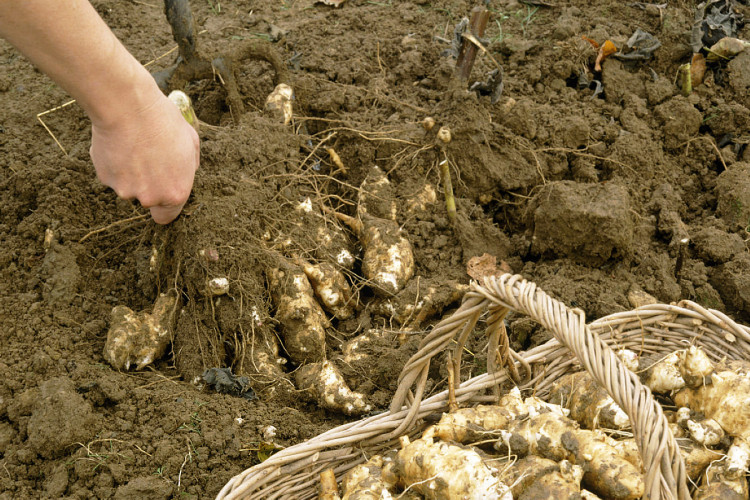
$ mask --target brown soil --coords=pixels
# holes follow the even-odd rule
[[[462,0],[349,1],[338,9],[304,0],[269,2],[207,0],[192,5],[205,53],[225,52],[244,39],[270,40],[289,66],[296,97],[294,127],[281,125],[261,111],[274,83],[270,64],[247,60],[237,69],[247,112],[234,123],[220,83],[201,81],[187,87],[202,122],[202,163],[186,215],[164,229],[143,218],[119,223],[145,212],[98,183],[88,156],[89,122],[75,104],[43,116],[67,153],[66,157],[34,116],[68,101],[66,95],[7,44],[0,41],[0,290],[0,498],[205,498],[215,496],[228,479],[273,452],[261,439],[266,426],[276,426],[275,446],[290,446],[351,418],[322,409],[292,386],[294,364],[282,347],[278,356],[287,362],[267,372],[257,369],[258,352],[274,357],[273,347],[284,326],[276,323],[270,272],[294,257],[324,261],[312,223],[302,222],[295,207],[308,196],[315,206],[355,215],[360,185],[374,165],[383,169],[392,185],[398,221],[414,247],[417,274],[395,299],[362,282],[358,263],[348,276],[360,291],[356,314],[350,319],[329,318],[325,354],[378,411],[386,409],[401,367],[428,326],[456,304],[455,285],[468,283],[465,267],[470,257],[488,252],[557,298],[584,310],[590,319],[631,308],[627,294],[638,288],[665,302],[690,299],[744,321],[750,320],[750,147],[750,51],[709,74],[688,98],[672,82],[679,66],[689,60],[693,5],[681,1],[658,13],[615,2],[564,1],[539,8],[509,0],[491,1],[488,50],[504,70],[504,90],[499,101],[450,85],[455,61],[445,54],[456,24],[474,5]],[[180,309],[169,354],[144,371],[117,372],[106,363],[102,353],[114,305],[149,311],[159,293],[175,288],[180,292]],[[95,7],[132,52],[145,63],[168,51],[175,45],[158,2],[94,0]],[[602,66],[603,95],[577,86],[579,72],[592,67],[597,53],[580,35],[621,46],[638,26],[662,41],[653,60],[631,69],[611,56]],[[213,392],[192,383],[206,368],[227,366],[248,377],[258,397],[254,401]],[[363,360],[342,364],[342,343],[370,328],[386,334],[372,337]],[[455,225],[446,216],[438,163],[449,160],[459,210]],[[524,349],[545,339],[545,333],[518,317],[509,319],[515,349]],[[429,316],[415,323],[407,310],[433,288],[435,294]],[[206,292],[206,279],[228,277],[230,294],[213,299]],[[495,64],[487,56],[478,58],[471,80],[484,80]],[[435,144],[440,126],[450,127],[454,139],[442,149]],[[429,184],[437,191],[436,203],[413,203]],[[339,171],[324,149],[336,149],[347,170]],[[426,132],[420,121],[433,116],[437,126]],[[351,230],[345,230],[353,249],[362,253]],[[404,341],[394,333],[405,325],[411,329]],[[172,54],[154,64],[158,69],[173,62]],[[47,250],[44,244],[46,229],[55,235]],[[750,18],[750,8],[737,4],[736,11]],[[324,223],[339,225],[329,214]]]

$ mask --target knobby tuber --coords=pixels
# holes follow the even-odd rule
[[[269,278],[271,293],[276,309],[275,319],[279,322],[283,340],[284,347],[293,362],[299,364],[322,361],[325,357],[325,329],[328,325],[328,321],[319,303],[315,300],[313,290],[303,270],[297,266],[288,262],[282,262],[279,267],[271,270]]]
[[[402,477],[407,487],[421,494],[427,499],[463,499],[470,500],[491,499],[512,500],[512,494],[509,488],[499,479],[497,470],[488,466],[477,451],[441,441],[435,442],[428,436],[411,442],[407,436],[401,436],[402,447],[397,456],[397,468],[402,471]]]
[[[569,411],[557,405],[551,405],[536,397],[522,398],[518,388],[514,388],[503,396],[497,405],[480,405],[473,407],[460,409],[454,412],[443,414],[438,424],[426,430],[424,435],[429,436],[434,435],[445,441],[454,441],[460,443],[465,443],[485,440],[492,435],[499,436],[512,422],[541,414],[542,413],[553,412],[563,415],[567,415]]]
[[[265,111],[271,115],[277,121],[286,125],[291,122],[293,115],[293,105],[294,93],[292,88],[288,84],[280,83],[267,98],[265,106]]]
[[[549,412],[515,423],[506,431],[501,431],[502,438],[495,444],[499,451],[525,456],[531,454],[537,455],[557,461],[566,459],[584,468],[583,480],[588,489],[605,498],[635,500],[643,495],[645,486],[642,474],[630,463],[626,460],[596,432],[580,429],[575,421],[553,412]]]
[[[583,469],[579,466],[573,464],[566,460],[559,462],[532,455],[520,459],[511,469],[507,480],[511,485],[513,498],[517,500],[579,500],[581,496],[581,482],[583,475]]]
[[[371,411],[371,406],[366,402],[363,394],[351,391],[339,370],[329,361],[323,361],[315,363],[309,363],[299,368],[295,373],[296,384],[299,389],[308,393],[325,408],[331,410],[343,413],[347,415],[358,415]]]
[[[578,372],[561,376],[553,385],[550,394],[549,402],[562,405],[570,410],[570,417],[575,420],[585,428],[590,429],[604,428],[614,430],[624,430],[630,428],[630,421],[628,416],[614,401],[607,391],[596,382],[591,375],[586,372]]]
[[[333,264],[326,261],[316,264],[312,264],[301,259],[297,261],[301,266],[322,306],[337,319],[347,319],[353,316],[356,303],[356,293],[349,284],[343,272]]]
[[[383,457],[379,455],[375,455],[363,464],[359,464],[349,471],[344,477],[341,484],[343,493],[342,500],[386,500],[396,498],[392,490],[395,485],[389,484],[383,479],[383,471],[384,461]]]
[[[170,329],[177,303],[177,294],[173,291],[159,296],[156,301],[152,313],[142,312],[136,313],[126,306],[116,306],[111,312],[111,322],[104,349],[104,357],[113,367],[119,370],[127,370],[133,365],[141,369],[163,356],[171,340]]]

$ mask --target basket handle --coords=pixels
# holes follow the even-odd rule
[[[404,405],[410,406],[409,416],[417,414],[421,402],[423,381],[428,371],[431,358],[443,351],[458,333],[474,327],[482,311],[488,306],[500,306],[528,315],[552,333],[558,341],[572,352],[581,364],[629,416],[635,440],[642,456],[645,473],[645,498],[656,500],[671,499],[686,500],[690,499],[684,462],[661,407],[654,399],[650,390],[642,384],[637,376],[625,367],[616,355],[586,324],[583,311],[569,308],[563,303],[552,298],[519,275],[505,274],[499,277],[485,276],[483,286],[474,281],[460,308],[451,316],[442,320],[422,342],[418,351],[406,364],[399,378],[399,384],[391,406],[391,412],[400,411]],[[417,381],[416,395],[411,396],[410,388]],[[410,424],[408,417],[395,432]]]

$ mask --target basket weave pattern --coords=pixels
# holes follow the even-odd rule
[[[724,314],[685,300],[676,305],[655,304],[601,318],[587,325],[582,311],[568,308],[519,276],[507,274],[483,279],[483,284],[473,283],[460,308],[435,326],[403,369],[390,411],[332,429],[307,441],[283,450],[231,479],[216,497],[222,500],[238,499],[315,498],[320,471],[333,467],[338,480],[347,471],[373,455],[397,447],[399,435],[417,436],[425,427],[423,417],[448,410],[448,390],[423,400],[431,359],[447,349],[451,350],[454,366],[459,367],[464,344],[482,314],[488,310],[487,329],[489,347],[487,372],[456,385],[455,392],[457,403],[467,405],[497,400],[500,385],[511,381],[543,398],[562,374],[586,369],[628,415],[644,464],[646,489],[644,499],[690,499],[685,466],[660,405],[654,399],[650,391],[620,362],[613,349],[628,348],[639,354],[665,355],[689,345],[698,345],[715,361],[722,359],[746,359],[750,353],[750,329],[736,323]],[[502,319],[510,310],[527,315],[552,333],[555,338],[540,346],[518,354],[509,349]]]

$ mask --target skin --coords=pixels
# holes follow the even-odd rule
[[[122,45],[87,0],[0,0],[0,34],[73,97],[88,115],[92,123],[91,157],[99,179],[124,199],[138,199],[144,207],[149,208],[154,221],[160,224],[169,223],[179,215],[191,191],[195,173],[199,165],[199,138],[174,105],[162,93],[149,73]]]

